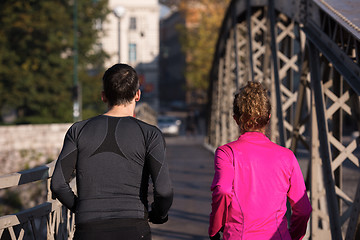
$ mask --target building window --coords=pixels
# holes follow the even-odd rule
[[[132,30],[136,30],[136,18],[134,17],[130,17],[130,22],[129,29]]]
[[[130,43],[129,46],[129,62],[134,63],[132,62],[136,62],[137,58],[136,57],[136,44],[134,43]]]

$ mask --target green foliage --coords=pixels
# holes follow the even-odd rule
[[[186,67],[185,76],[187,80],[187,89],[191,91],[206,92],[209,85],[209,74],[216,45],[219,30],[226,10],[230,1],[228,0],[200,0],[196,1],[190,0],[185,0],[180,3],[179,8],[186,20],[187,25],[179,25],[178,30],[180,31],[182,48],[186,56]]]
[[[73,20],[73,0],[49,0],[45,1],[29,0],[16,0],[14,1],[0,1],[0,62],[0,111],[14,109],[18,116],[17,123],[35,123],[68,122],[72,121],[73,58],[74,35]],[[93,103],[95,92],[100,93],[99,81],[101,85],[98,73],[103,72],[102,64],[107,56],[101,49],[94,51],[100,31],[94,28],[96,20],[104,20],[109,11],[107,7],[107,0],[90,1],[78,0],[78,48],[79,62],[78,66],[79,80],[85,91],[83,95],[84,108],[89,107],[95,111],[99,111],[100,107]],[[92,74],[88,75],[91,69]]]
[[[18,212],[22,210],[23,206],[20,198],[20,194],[15,191],[7,189],[4,194],[2,194],[1,202],[0,207],[0,215],[12,214]]]

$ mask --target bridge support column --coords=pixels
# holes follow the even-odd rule
[[[328,137],[328,125],[326,117],[326,106],[325,106],[322,81],[320,71],[320,55],[318,51],[312,43],[308,40],[309,46],[310,67],[312,88],[315,103],[316,107],[316,116],[318,127],[319,132],[320,148],[322,163],[324,182],[326,192],[328,211],[331,228],[332,239],[342,239],[342,235],[341,230],[339,216],[339,208],[337,202],[337,198],[335,193],[334,184],[334,179],[331,165],[332,159],[331,155],[329,142]]]

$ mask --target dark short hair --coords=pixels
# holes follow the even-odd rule
[[[239,93],[235,95],[233,105],[233,109],[234,117],[238,119],[241,132],[245,132],[260,129],[268,124],[269,120],[269,116],[271,112],[271,106],[267,91],[259,82],[249,82],[245,87],[241,88]]]
[[[126,64],[116,64],[105,71],[103,78],[103,87],[104,93],[109,105],[112,106],[119,105],[123,105],[131,102],[135,96],[137,91],[139,88],[139,80],[136,71],[130,66]]]

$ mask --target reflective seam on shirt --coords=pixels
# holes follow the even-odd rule
[[[239,201],[235,190],[233,187],[234,194],[240,209],[242,217],[243,222],[242,225],[241,240],[243,239],[244,230],[245,220],[243,212]],[[234,173],[234,179],[235,177],[235,170],[236,168],[235,163],[236,165],[235,159],[235,155],[233,150],[230,145],[227,145],[230,149],[232,153],[233,157],[233,161]],[[234,182],[233,185],[234,187]]]

